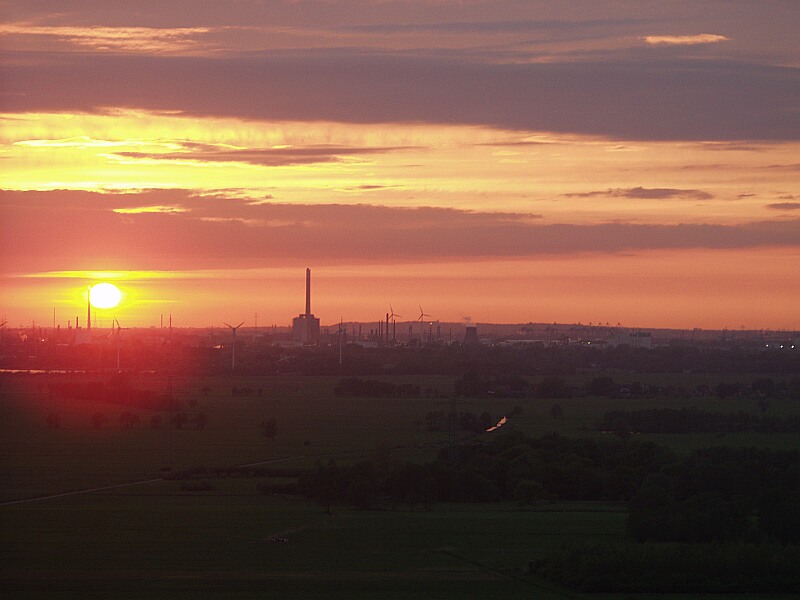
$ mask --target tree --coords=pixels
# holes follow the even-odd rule
[[[528,479],[522,479],[517,485],[514,490],[513,497],[520,507],[534,504],[546,498],[546,493],[543,486],[539,481]]]
[[[172,418],[172,422],[173,426],[177,429],[182,429],[184,425],[189,422],[189,418],[187,414],[182,412],[177,412]]]
[[[315,500],[325,507],[326,514],[331,515],[333,506],[340,501],[342,494],[342,478],[341,471],[332,459],[325,465],[318,461],[313,470],[302,474],[298,480],[298,489],[300,493]]]
[[[203,430],[207,423],[207,417],[204,412],[199,412],[190,420],[195,425],[198,430]]]
[[[486,382],[481,378],[479,374],[473,371],[471,371],[466,373],[454,383],[454,392],[457,397],[481,397],[486,392]]]
[[[349,502],[361,509],[365,509],[372,508],[378,492],[378,483],[377,478],[373,464],[367,460],[354,465],[348,469],[346,487]]]
[[[565,398],[569,396],[566,383],[561,377],[545,377],[538,387],[538,396],[545,398]]]
[[[738,389],[738,385],[735,383],[730,383],[720,382],[716,388],[716,393],[719,398],[727,398],[733,396],[737,393]]]
[[[759,508],[759,523],[762,530],[778,539],[782,544],[797,544],[800,540],[800,490],[781,489],[775,488],[766,492]]]
[[[109,423],[109,419],[105,414],[98,412],[93,415],[91,419],[91,424],[94,429],[99,429],[108,427]]]
[[[773,379],[764,377],[755,378],[751,386],[752,393],[769,397],[773,396],[776,390],[776,385]]]
[[[260,427],[264,436],[272,440],[274,440],[277,434],[277,420],[274,416],[265,420],[261,420]]]
[[[598,396],[610,396],[614,391],[615,387],[613,379],[608,376],[603,376],[592,379],[587,385],[587,390],[591,395]]]
[[[119,420],[121,425],[126,429],[130,429],[136,426],[140,421],[140,417],[136,414],[129,411],[125,411],[120,415]]]
[[[622,416],[618,416],[613,420],[612,425],[612,429],[613,433],[622,439],[627,439],[631,434],[631,426],[629,422]]]
[[[446,414],[442,411],[431,411],[426,415],[427,429],[430,431],[444,431],[446,427]]]

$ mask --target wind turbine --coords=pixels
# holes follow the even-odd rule
[[[421,334],[420,341],[421,345],[424,345],[424,323],[423,321],[424,317],[431,317],[431,315],[425,314],[421,306],[422,305],[418,305],[420,309],[420,314],[417,319],[420,323],[420,336]]]
[[[392,320],[392,343],[396,342],[396,322],[395,317],[402,317],[402,315],[399,315],[394,312],[392,307],[390,303],[390,314],[389,316]]]
[[[112,323],[112,330],[115,323],[116,325],[116,332],[115,336],[117,356],[117,371],[120,372],[120,343],[119,339],[120,335],[120,331],[123,329],[130,329],[128,328],[122,328],[119,322],[115,316]]]
[[[346,334],[346,329],[343,325],[343,320],[340,316],[340,322],[338,331],[339,353],[339,364],[342,365],[343,361],[343,350],[344,338]]]
[[[227,323],[223,323],[232,330],[232,373],[235,369],[235,355],[236,337],[236,333],[238,329],[245,323],[241,322],[240,324],[235,327]]]

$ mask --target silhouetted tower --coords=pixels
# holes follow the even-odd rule
[[[299,315],[293,319],[292,329],[293,333],[293,338],[296,343],[307,345],[315,345],[319,343],[320,321],[311,312],[311,269],[307,267],[306,275],[305,313]]]
[[[91,287],[87,287],[87,330],[91,328],[91,298],[90,300],[91,292]]]
[[[305,315],[311,315],[311,272],[310,268],[306,268],[306,278]]]
[[[464,341],[463,342],[464,345],[479,345],[480,343],[477,333],[477,326],[471,325],[466,326]]]

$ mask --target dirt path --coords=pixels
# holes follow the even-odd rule
[[[151,479],[106,486],[72,491],[25,499],[7,501],[0,503],[0,506],[28,503],[76,495],[108,490],[121,488],[131,486],[163,481],[162,477]]]
[[[163,478],[148,479],[99,487],[58,493],[30,498],[0,502],[0,506],[5,506],[35,502],[66,497],[68,496],[92,493],[122,488],[132,486],[141,485],[163,481]],[[236,465],[238,467],[247,467],[265,464],[298,460],[304,458],[303,456],[293,456],[266,460],[252,463]]]

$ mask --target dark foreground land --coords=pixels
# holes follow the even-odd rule
[[[466,598],[682,598],[791,598],[800,593],[800,538],[800,395],[790,361],[779,371],[661,373],[620,369],[521,374],[503,379],[475,368],[464,375],[204,376],[171,374],[0,374],[0,562],[0,593],[7,598],[95,597]],[[505,416],[505,424],[491,432],[484,431]]]

